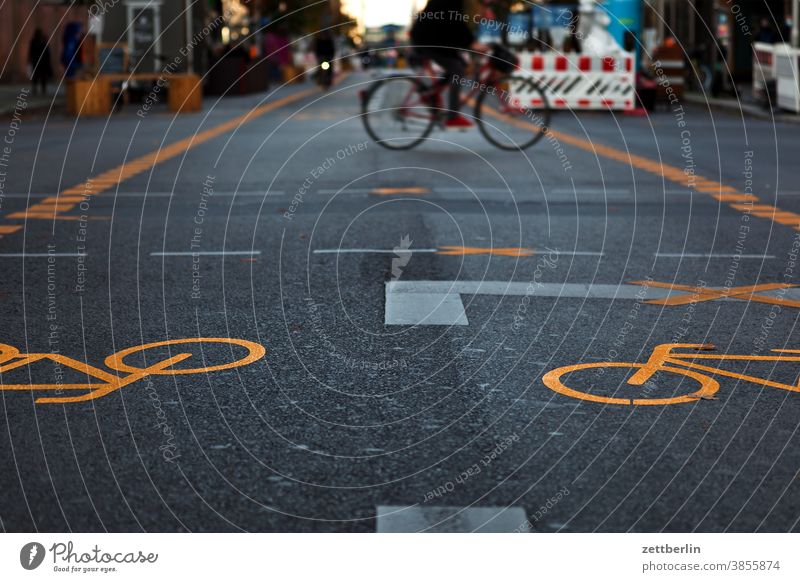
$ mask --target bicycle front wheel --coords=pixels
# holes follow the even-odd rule
[[[623,362],[594,362],[562,367],[550,371],[543,376],[542,381],[549,389],[566,396],[598,403],[635,406],[639,405],[650,406],[668,405],[695,402],[701,399],[711,399],[719,388],[719,384],[716,380],[692,370],[667,366],[661,366],[657,372],[667,372],[687,377],[699,383],[701,387],[693,393],[665,398],[625,398],[604,396],[595,392],[609,392],[608,388],[596,390],[593,383],[587,383],[587,387],[581,390],[568,387],[562,380],[565,375],[589,369],[621,368],[636,369],[642,368],[644,364]],[[646,383],[643,392],[663,392],[657,387]],[[631,385],[620,382],[611,393],[616,393]],[[580,383],[580,379],[570,378],[570,384]],[[680,382],[676,388],[681,388]]]
[[[376,81],[368,90],[363,99],[362,108],[362,118],[366,131],[375,142],[389,149],[402,150],[413,148],[424,140],[433,129],[436,118],[436,110],[430,102],[433,97],[428,97],[429,90],[417,77],[407,76],[396,76]]]
[[[480,130],[486,139],[496,147],[506,150],[523,150],[537,143],[550,129],[551,111],[547,97],[544,91],[532,78],[520,75],[510,75],[502,78],[480,93],[476,101],[475,116]]]

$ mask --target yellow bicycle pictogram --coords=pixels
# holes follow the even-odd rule
[[[706,360],[752,362],[800,362],[800,350],[770,350],[777,353],[798,355],[778,355],[764,356],[702,353],[716,349],[712,344],[662,344],[655,347],[648,361],[644,363],[618,362],[595,362],[578,364],[561,367],[550,371],[543,376],[542,380],[548,388],[565,396],[599,403],[623,405],[668,405],[695,402],[702,399],[712,399],[720,387],[718,382],[704,373],[723,376],[793,392],[800,392],[800,386],[796,383],[792,385],[744,374],[737,373],[717,367],[698,363]],[[624,368],[637,370],[627,381],[628,386],[637,387],[645,385],[654,374],[665,372],[686,377],[698,383],[700,388],[688,394],[666,398],[624,398],[594,394],[578,389],[580,380],[571,378],[568,382],[577,388],[568,387],[562,379],[565,375],[579,371],[606,368]],[[693,351],[688,353],[675,352],[676,349]]]
[[[110,369],[128,374],[120,376],[60,354],[46,353],[22,353],[12,345],[0,344],[0,390],[21,391],[76,391],[88,391],[78,396],[38,397],[35,403],[67,403],[84,402],[100,398],[149,376],[198,374],[225,370],[250,364],[262,358],[267,352],[262,345],[247,340],[227,338],[187,338],[156,342],[135,346],[121,350],[105,358],[104,363]],[[201,348],[199,356],[204,365],[200,367],[184,368],[172,368],[177,364],[193,357],[193,353],[180,351],[145,367],[138,367],[125,363],[125,358],[149,349],[173,346],[181,346],[182,351],[184,344],[228,344],[233,358],[233,351],[246,350],[246,354],[229,362],[206,366],[206,356]],[[1,380],[4,373],[45,359],[87,376],[87,383],[22,384],[6,384]]]

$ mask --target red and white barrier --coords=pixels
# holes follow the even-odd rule
[[[520,58],[520,71],[531,76],[545,91],[551,108],[556,109],[587,110],[632,110],[636,108],[634,57],[633,53],[622,53],[616,56],[599,57],[576,54],[538,53],[521,53]],[[541,105],[536,103],[525,101],[531,96],[521,95],[513,95],[524,105]]]
[[[766,98],[766,84],[776,80],[776,68],[777,60],[775,57],[775,49],[776,45],[764,43],[753,43],[753,59],[752,63],[753,67],[752,87],[753,95],[756,99],[762,99]]]

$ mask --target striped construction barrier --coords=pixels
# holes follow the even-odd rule
[[[771,44],[757,42],[752,44],[753,54],[752,63],[753,67],[752,88],[753,96],[758,100],[766,99],[767,95],[767,84],[776,80],[776,68],[777,60],[775,57],[775,45]]]
[[[636,107],[634,57],[633,53],[622,53],[616,56],[599,57],[576,54],[538,53],[523,53],[520,57],[520,70],[533,77],[546,93],[550,107],[554,109],[587,110],[632,110]],[[534,97],[521,94],[513,96],[525,105],[539,106]]]

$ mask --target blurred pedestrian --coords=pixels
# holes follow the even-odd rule
[[[80,47],[82,26],[80,22],[69,22],[65,27],[63,35],[63,45],[61,58],[61,62],[64,68],[64,75],[66,79],[72,79],[82,67]]]
[[[264,34],[263,43],[264,53],[268,63],[268,68],[270,80],[274,82],[280,82],[283,78],[283,70],[293,63],[290,45],[290,38],[284,28],[276,25],[271,25],[269,30]]]
[[[30,67],[30,77],[32,84],[32,92],[35,96],[38,87],[43,95],[47,95],[47,85],[53,73],[50,51],[47,38],[43,31],[37,27],[34,33],[29,46],[28,59]]]
[[[314,53],[317,61],[318,71],[318,81],[323,87],[327,88],[331,86],[333,78],[333,61],[335,54],[335,43],[330,31],[322,31],[315,36],[314,43]]]
[[[777,41],[777,34],[769,19],[767,18],[762,18],[760,22],[760,27],[755,39],[756,42],[771,44],[775,44]]]

